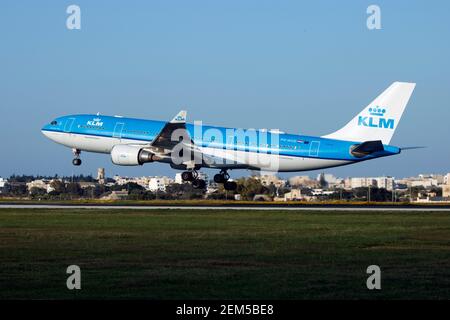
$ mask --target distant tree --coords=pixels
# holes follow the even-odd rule
[[[421,186],[415,186],[410,188],[410,191],[412,198],[417,198],[421,192],[424,192],[426,190],[425,187]]]
[[[134,189],[130,191],[127,198],[129,199],[127,200],[143,200],[144,196],[144,191],[136,189]]]
[[[257,194],[267,194],[270,192],[269,191],[266,187],[262,185],[261,181],[252,177],[248,178],[241,178],[237,180],[238,187],[237,192],[241,195],[242,199],[247,200],[253,200],[254,196]]]
[[[368,192],[368,188],[364,187],[361,187],[353,189],[353,196],[354,196],[356,200],[367,200]]]
[[[326,181],[324,173],[321,173],[319,177],[319,183],[321,188],[326,188],[328,185],[327,181]]]
[[[384,202],[391,201],[392,201],[392,192],[385,189],[384,188],[370,187],[370,201]],[[356,200],[368,200],[368,196],[369,188],[367,187],[360,187],[362,188],[357,188],[353,189],[353,194]]]
[[[442,197],[442,188],[436,186],[432,186],[430,190],[430,192],[432,192],[436,193],[437,198],[438,197]]]
[[[54,194],[58,194],[65,193],[66,189],[65,185],[62,181],[58,180],[54,180],[50,182],[50,187],[54,189],[52,192]]]
[[[370,197],[371,201],[383,202],[392,201],[392,192],[387,190],[384,188],[372,188],[370,189],[371,195]]]
[[[168,198],[188,200],[191,199],[199,199],[203,197],[205,190],[203,189],[197,189],[193,188],[192,184],[188,183],[182,184],[172,184],[166,187],[166,191],[162,194],[158,192],[158,198],[163,199],[163,198],[168,199]]]
[[[22,183],[30,182],[36,179],[38,179],[33,176],[27,175],[18,175],[15,174],[11,175],[9,179],[8,179],[10,183],[15,183],[13,182]]]
[[[111,187],[111,191],[118,191],[126,189],[128,192],[132,192],[134,190],[144,191],[145,189],[145,188],[138,184],[133,182],[129,182],[129,183],[122,185],[114,185]]]
[[[7,193],[8,195],[17,197],[26,196],[28,195],[28,190],[26,185],[24,184],[15,183],[13,184],[9,184],[8,187]]]
[[[83,191],[79,184],[80,183],[75,182],[66,184],[66,192],[71,195],[74,196],[81,196],[83,193]]]
[[[47,195],[47,193],[45,189],[40,188],[36,187],[32,187],[30,190],[30,196],[33,198],[43,197],[43,196]]]
[[[227,194],[224,192],[219,190],[218,192],[213,192],[215,193],[208,194],[208,199],[215,200],[226,200],[227,198],[226,199]]]
[[[277,194],[277,187],[272,183],[271,183],[267,186],[265,186],[265,188],[264,193],[265,193],[271,196],[276,196]]]

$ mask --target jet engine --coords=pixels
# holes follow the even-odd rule
[[[117,165],[128,166],[132,166],[141,165],[148,162],[152,162],[160,159],[159,157],[147,150],[139,146],[127,145],[115,145],[111,151],[111,159],[113,163]]]

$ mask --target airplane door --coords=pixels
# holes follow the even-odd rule
[[[64,128],[64,132],[70,132],[75,119],[76,118],[68,118],[66,122]]]
[[[313,141],[310,144],[309,156],[313,156],[317,157],[318,155],[320,145],[320,141]]]
[[[124,125],[124,123],[117,122],[114,128],[113,134],[113,138],[121,139],[122,137],[122,133]]]

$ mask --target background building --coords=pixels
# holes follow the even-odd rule
[[[279,178],[278,176],[274,175],[256,175],[252,178],[259,180],[263,186],[268,186],[273,185],[276,187],[283,187],[285,186],[287,181]]]
[[[0,178],[0,193],[3,193],[3,191],[7,185],[8,181],[8,180],[1,177]]]
[[[173,180],[165,176],[156,176],[158,177],[153,177],[149,179],[148,190],[152,191],[153,192],[157,192],[159,191],[164,192],[166,191],[166,187],[173,183]]]
[[[105,184],[105,169],[103,168],[98,168],[97,173],[97,179],[99,184]]]
[[[289,178],[289,184],[292,186],[299,186],[313,188],[317,188],[320,186],[318,181],[310,178],[309,176],[296,176]]]

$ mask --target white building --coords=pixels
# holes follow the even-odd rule
[[[352,189],[364,187],[372,187],[383,188],[390,191],[394,189],[394,178],[392,177],[353,177],[351,178],[350,179],[350,184]]]
[[[315,196],[322,196],[320,195],[326,196],[330,195],[334,193],[334,191],[330,190],[317,189],[313,189],[312,191],[312,195]]]
[[[31,191],[32,188],[37,188],[47,190],[47,186],[49,185],[49,181],[42,179],[37,179],[39,180],[34,180],[30,182],[26,183],[26,184],[28,191]]]
[[[4,188],[8,182],[8,180],[1,177],[0,178],[0,188]]]
[[[419,174],[419,176],[418,176],[420,180],[432,180],[435,184],[433,185],[437,185],[444,184],[445,176],[441,174]]]
[[[308,176],[295,176],[290,178],[289,179],[289,184],[292,186],[301,186],[315,188],[319,186],[319,184],[317,180],[312,179]]]
[[[450,185],[450,173],[446,173],[448,174],[444,175],[443,182],[444,185]]]
[[[103,168],[98,168],[97,173],[97,179],[99,184],[104,184],[105,182],[105,169]]]
[[[450,184],[446,184],[442,186],[442,197],[445,198],[450,198]]]
[[[262,185],[267,186],[271,185],[272,184],[276,187],[283,187],[285,186],[287,181],[282,179],[281,179],[275,175],[257,175],[253,177],[260,181]]]
[[[176,173],[175,176],[175,183],[179,184],[183,184],[184,182],[181,175],[183,174],[181,173]]]
[[[8,182],[8,180],[1,177],[0,178],[0,195],[7,184]]]
[[[51,185],[52,181],[55,181],[55,179],[50,180],[44,179],[39,179],[26,183],[26,185],[29,192],[30,192],[32,188],[37,188],[45,190],[48,194],[49,193],[55,190]]]
[[[289,192],[284,194],[284,201],[290,201],[299,200],[303,200],[304,198],[305,197],[301,194],[301,190],[299,189],[293,189]]]
[[[134,177],[128,178],[130,177],[124,177],[116,175],[115,175],[113,179],[114,179],[116,184],[119,185],[124,185],[130,183],[135,183],[141,186],[146,189],[148,189],[150,179],[152,178],[150,177],[143,176],[141,177]]]
[[[410,186],[413,187],[421,187],[428,188],[433,186],[437,186],[438,184],[437,180],[432,178],[428,178],[430,179],[411,180],[410,182]]]
[[[364,187],[376,187],[376,182],[373,178],[367,177],[353,177],[351,178],[350,179],[351,187],[352,189]]]
[[[392,177],[376,177],[374,178],[373,178],[376,182],[377,187],[379,188],[383,188],[389,191],[392,191],[394,188],[394,183],[395,185],[394,178]]]
[[[161,177],[156,176],[158,177],[151,177],[149,181],[148,188],[150,191],[155,192],[159,191],[164,192],[166,191],[166,187],[172,183],[174,181],[173,180],[165,176],[159,176]]]
[[[130,182],[132,182],[132,179],[128,178],[129,177],[124,177],[116,175],[112,178],[115,180],[116,184],[120,185],[124,185]]]

